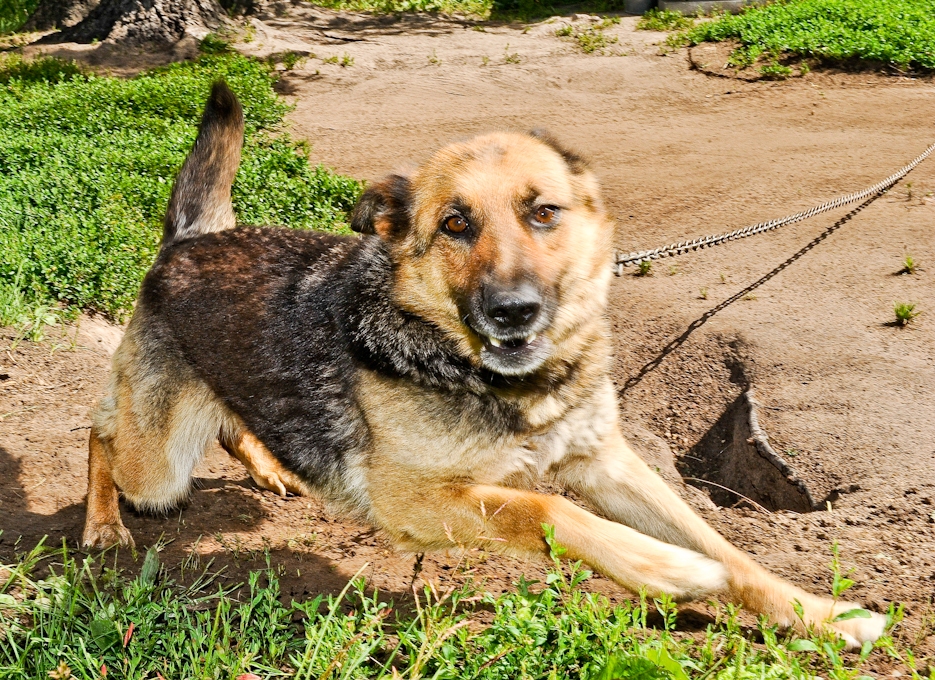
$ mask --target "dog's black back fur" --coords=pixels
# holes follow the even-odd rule
[[[390,377],[401,377],[437,392],[440,399],[500,432],[524,430],[525,424],[516,408],[492,394],[485,376],[460,355],[435,327],[400,310],[389,298],[393,270],[384,246],[378,237],[339,237],[321,233],[271,228],[241,228],[207,235],[164,247],[143,285],[139,303],[148,331],[170,340],[183,360],[284,464],[317,488],[339,490],[348,453],[365,451],[370,443],[367,423],[355,397],[357,371],[365,368]]]

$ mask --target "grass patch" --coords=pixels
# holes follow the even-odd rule
[[[429,584],[422,590],[416,606],[397,609],[380,594],[368,590],[363,580],[356,577],[339,596],[283,602],[275,568],[253,572],[245,584],[231,585],[191,562],[170,574],[152,547],[133,573],[108,566],[109,559],[73,556],[66,549],[50,550],[40,546],[0,570],[0,677],[10,680],[44,678],[234,678],[250,672],[262,678],[421,678],[506,680],[516,678],[581,678],[585,680],[687,680],[691,677],[730,680],[826,677],[830,680],[852,680],[864,673],[871,655],[893,657],[908,677],[919,679],[910,654],[887,636],[856,654],[843,653],[841,641],[820,634],[799,638],[783,635],[761,622],[755,629],[741,628],[735,608],[726,607],[705,631],[690,637],[676,631],[679,611],[668,597],[613,606],[604,597],[579,589],[590,575],[577,564],[559,566],[558,559],[543,584],[521,578],[513,590],[496,597],[468,585],[440,592]],[[896,622],[902,614],[893,609],[890,617]]]
[[[793,72],[791,68],[777,62],[772,62],[762,65],[759,70],[761,75],[765,78],[771,80],[783,80],[791,76]]]
[[[620,20],[616,17],[605,17],[599,23],[583,28],[577,28],[569,24],[561,27],[555,31],[555,36],[571,38],[580,50],[586,54],[592,54],[596,52],[603,54],[609,46],[618,42],[618,38],[614,36],[607,36],[603,30],[613,25],[619,24]]]
[[[546,0],[315,0],[309,4],[338,10],[361,11],[381,14],[392,13],[420,12],[467,16],[480,19],[531,21],[564,13],[570,10],[595,14],[622,11],[624,7],[624,0],[594,0],[581,4],[562,2],[553,3]]]
[[[693,26],[694,22],[691,18],[683,16],[681,13],[669,10],[663,10],[656,8],[652,8],[642,15],[638,21],[636,26],[636,30],[666,31],[687,29]]]
[[[0,3],[0,35],[11,33],[19,29],[25,22],[35,9],[38,4],[38,0],[3,0]]]
[[[239,221],[249,224],[278,224],[301,228],[339,229],[360,191],[359,182],[308,164],[308,146],[281,132],[286,106],[273,92],[275,74],[268,65],[239,55],[219,53],[162,68],[125,80],[86,73],[74,63],[48,58],[26,61],[15,55],[0,56],[0,325],[21,324],[39,308],[52,307],[70,312],[86,308],[119,320],[130,310],[140,283],[159,246],[161,224],[172,183],[195,137],[203,105],[213,80],[224,77],[243,102],[247,124],[243,161],[233,188],[233,202]]]
[[[311,4],[336,10],[357,11],[363,11],[383,14],[391,13],[420,12],[450,14],[459,14],[483,18],[489,18],[494,4],[493,0],[316,0]]]
[[[716,20],[699,24],[684,34],[684,40],[690,44],[731,40],[741,43],[732,61],[737,65],[752,65],[763,55],[767,55],[774,63],[778,57],[816,58],[826,62],[840,63],[858,60],[893,65],[903,69],[935,70],[935,0],[779,0],[766,6],[750,8],[737,15],[726,15]]]

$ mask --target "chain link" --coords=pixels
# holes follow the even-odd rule
[[[703,237],[689,241],[676,243],[649,250],[627,253],[618,252],[615,257],[615,272],[618,276],[622,275],[624,267],[646,261],[677,255],[734,240],[748,237],[791,224],[886,191],[904,177],[935,150],[935,144],[931,144],[924,152],[898,171],[880,182],[861,191],[843,196],[801,212],[781,218],[745,227],[731,232]]]

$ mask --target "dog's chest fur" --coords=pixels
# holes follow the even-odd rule
[[[143,285],[139,310],[146,325],[177,350],[182,359],[282,462],[330,498],[367,512],[369,492],[384,465],[443,480],[446,474],[485,483],[531,484],[561,459],[600,435],[608,421],[601,405],[607,403],[603,382],[569,387],[552,378],[517,398],[514,388],[472,366],[436,328],[399,310],[391,301],[392,265],[378,238],[358,239],[279,229],[237,229],[183,242],[163,251]]]

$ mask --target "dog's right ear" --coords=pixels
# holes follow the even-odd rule
[[[401,235],[408,229],[410,220],[409,209],[411,197],[411,190],[409,178],[398,174],[394,174],[369,187],[360,198],[351,216],[351,229],[363,234],[374,234],[388,240]]]

